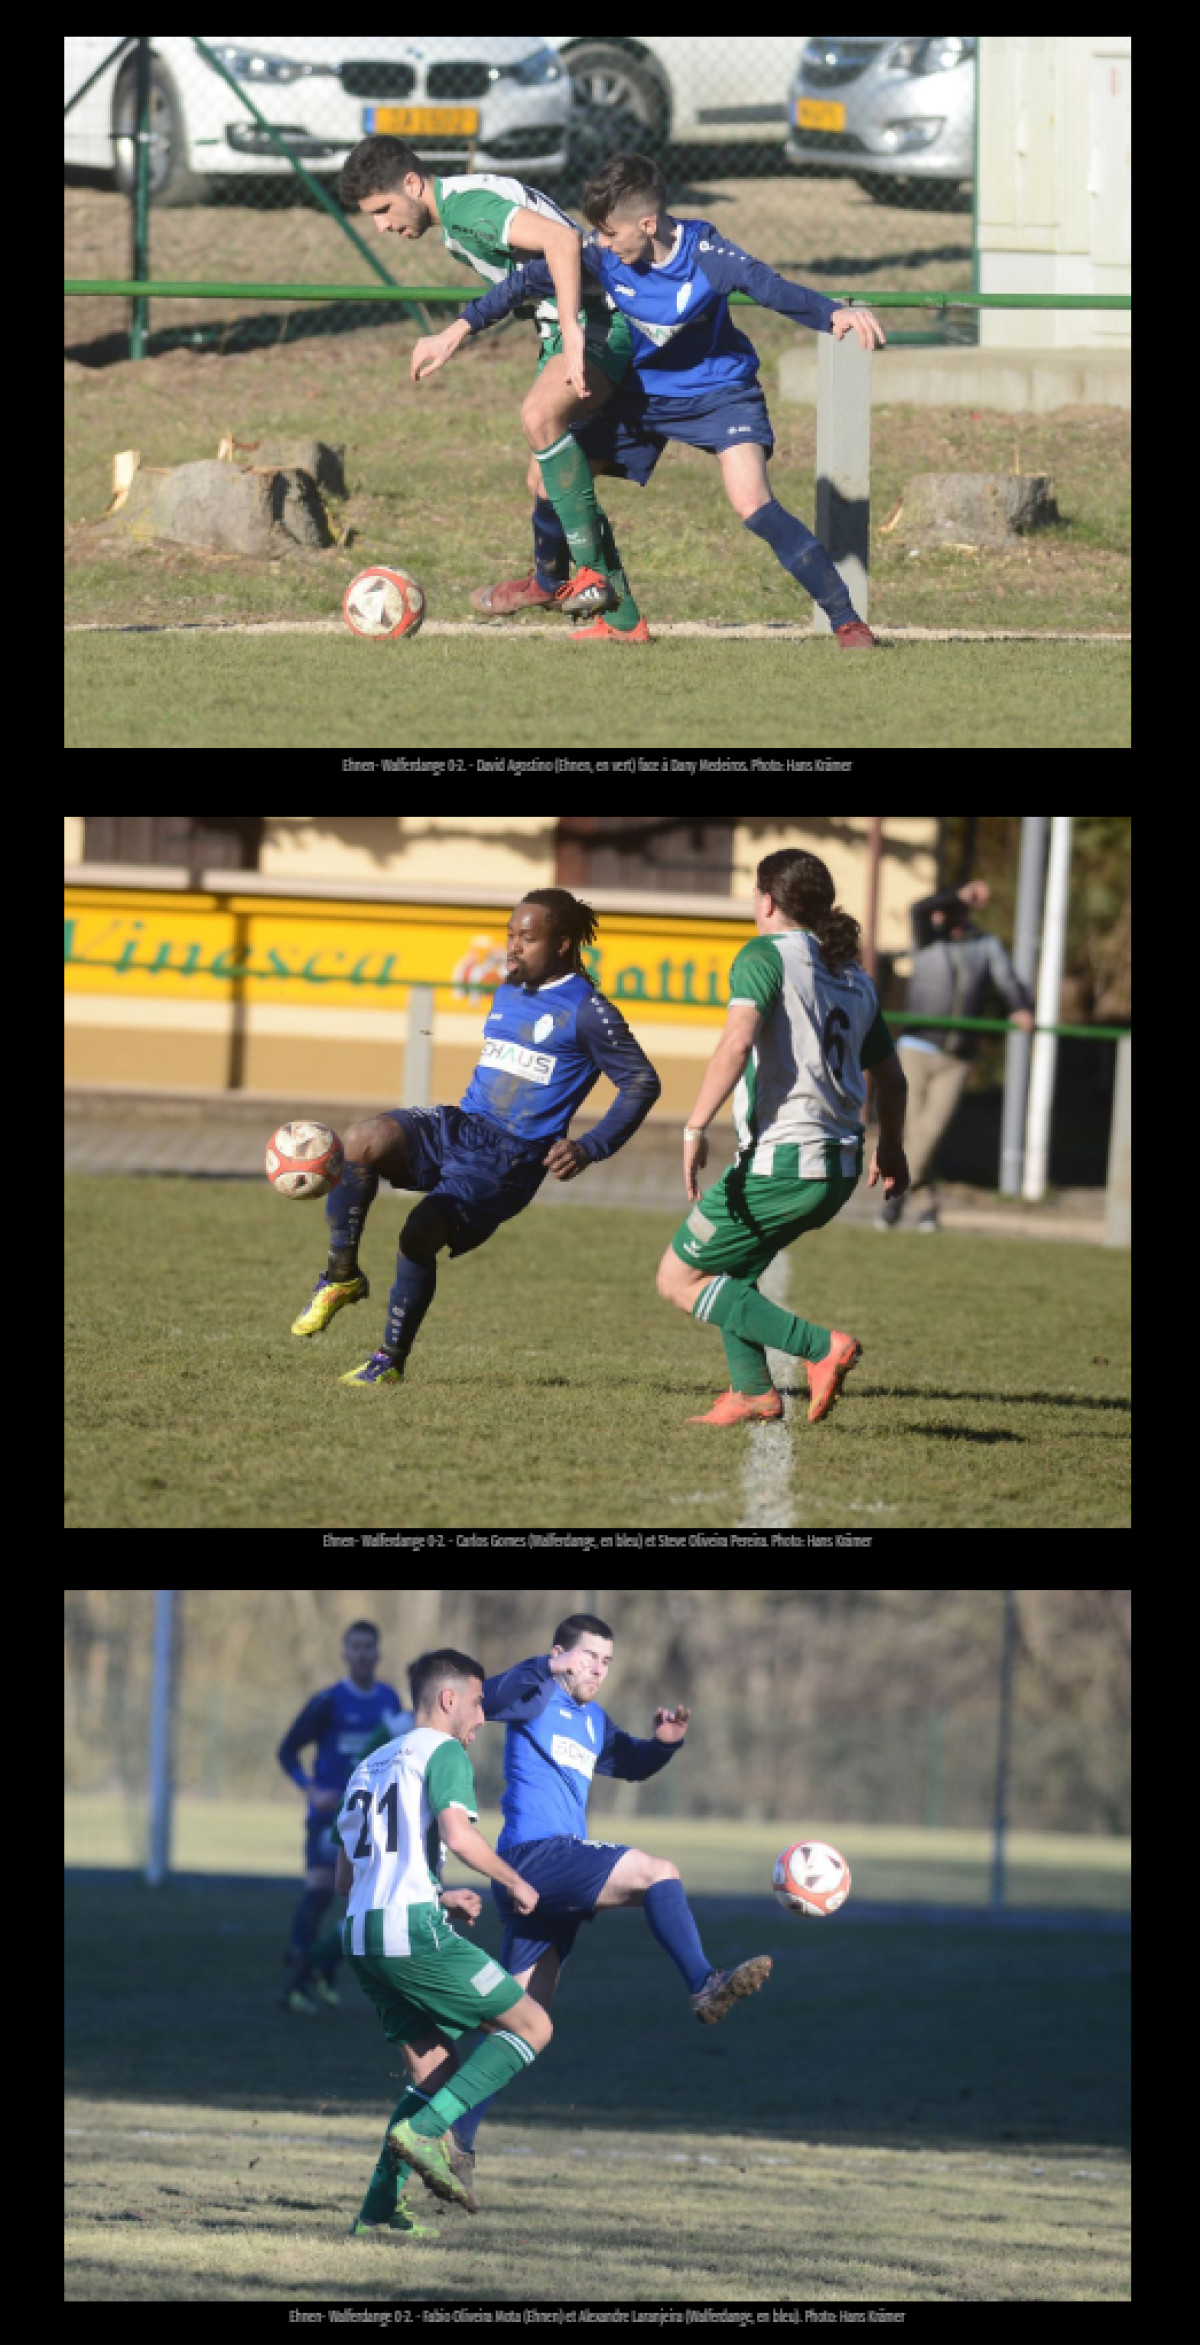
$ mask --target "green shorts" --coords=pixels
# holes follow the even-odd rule
[[[673,1236],[672,1247],[682,1261],[702,1272],[723,1273],[754,1283],[778,1253],[801,1236],[830,1222],[852,1195],[862,1171],[862,1141],[860,1137],[854,1174],[844,1173],[845,1149],[834,1141],[826,1147],[827,1178],[799,1177],[799,1146],[782,1144],[747,1151],[703,1196]],[[772,1169],[752,1170],[768,1160]]]
[[[526,1991],[492,1956],[470,1944],[454,1929],[436,1905],[407,1907],[411,1951],[405,1956],[383,1954],[385,1911],[373,1910],[364,1917],[363,1953],[353,1951],[355,1924],[348,1915],[343,1928],[343,1952],[360,1987],[377,2008],[387,2041],[404,2045],[436,2028],[452,2039],[511,2010]]]
[[[607,321],[597,317],[585,317],[585,354],[587,359],[614,384],[620,383],[628,368],[632,352],[632,338],[628,320],[618,311]],[[561,327],[557,319],[538,318],[536,322],[541,340],[541,350],[535,376],[540,374],[548,362],[562,351]]]

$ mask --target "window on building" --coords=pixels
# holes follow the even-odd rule
[[[263,816],[171,817],[148,815],[139,817],[84,817],[84,861],[152,865],[186,868],[258,869],[264,820]]]
[[[560,885],[585,892],[589,886],[651,891],[707,893],[727,897],[732,893],[734,818],[701,819],[678,816],[629,816],[585,815],[558,818],[557,879]]]

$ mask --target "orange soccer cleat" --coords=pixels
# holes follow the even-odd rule
[[[725,1425],[778,1420],[784,1415],[781,1394],[774,1387],[764,1394],[743,1394],[731,1389],[721,1394],[709,1412],[688,1418],[687,1423]]]
[[[607,575],[590,567],[583,566],[558,588],[556,594],[557,608],[572,618],[590,617],[617,608],[622,598],[618,589]]]
[[[827,1415],[840,1395],[843,1380],[848,1371],[862,1358],[862,1347],[852,1336],[831,1330],[831,1350],[821,1363],[807,1363],[807,1370],[811,1399],[808,1422],[816,1423]]]
[[[645,619],[640,617],[634,629],[628,630],[616,629],[601,615],[590,625],[576,624],[572,629],[571,640],[583,640],[610,639],[628,643],[647,643],[651,640]]]

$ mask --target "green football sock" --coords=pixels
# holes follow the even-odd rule
[[[363,2223],[375,2224],[388,2221],[397,2211],[400,2180],[407,2177],[408,2169],[403,2167],[398,2174],[393,2169],[387,2152],[381,2154],[373,2173],[358,2218]]]
[[[414,2132],[423,2136],[437,2136],[447,2130],[478,2102],[503,2089],[536,2058],[532,2047],[514,2036],[500,2032],[485,2034],[473,2051],[412,2122]]]
[[[426,2105],[425,2096],[408,2087],[392,2113],[385,2134],[384,2146],[372,2175],[358,2219],[368,2223],[378,2223],[388,2220],[396,2211],[400,2189],[410,2174],[411,2168],[405,2163],[396,2166],[389,2148],[389,2139],[392,2127],[405,2118],[415,2118]]]
[[[730,1371],[733,1390],[746,1395],[760,1395],[772,1390],[772,1382],[763,1347],[748,1342],[724,1327],[721,1332],[724,1349]]]
[[[384,2148],[372,2174],[359,2219],[370,2224],[386,2221],[396,2210],[399,2192],[412,2170],[405,2161],[395,2166],[387,2144],[393,2128],[403,2120],[411,2121],[415,2133],[428,2138],[439,2137],[477,2103],[500,2091],[530,2064],[535,2056],[532,2047],[511,2035],[485,2034],[450,2080],[431,2099],[417,2087],[408,2088],[389,2119]]]
[[[831,1331],[786,1311],[766,1299],[754,1285],[722,1275],[702,1288],[693,1306],[693,1316],[720,1326],[724,1335],[733,1334],[748,1345],[767,1346],[816,1363],[827,1357],[831,1346]]]
[[[601,572],[605,568],[601,548],[601,518],[588,459],[569,432],[545,450],[534,451],[541,470],[545,493],[558,516],[567,540],[573,569],[587,567]]]
[[[607,514],[600,508],[601,566],[622,598],[618,606],[604,614],[607,624],[619,631],[631,631],[638,624],[641,614],[628,586]]]

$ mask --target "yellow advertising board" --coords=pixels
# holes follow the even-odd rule
[[[130,1000],[274,1006],[367,1013],[403,1009],[414,983],[435,987],[435,1009],[446,1014],[481,1001],[504,976],[504,940],[511,903],[492,908],[448,903],[382,902],[70,885],[66,891],[65,979],[68,995],[99,995]],[[622,912],[601,915],[597,943],[582,956],[587,971],[637,1028],[640,1017],[687,1026],[720,1024],[728,998],[728,972],[735,953],[753,933],[752,920]]]

